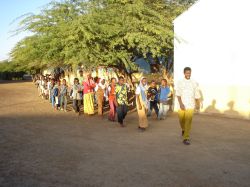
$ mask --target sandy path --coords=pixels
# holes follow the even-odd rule
[[[60,187],[69,186],[86,186],[90,187],[101,186],[109,187],[116,186],[154,187],[161,186],[190,186],[194,187],[203,186],[219,187],[228,186],[250,186],[250,121],[231,119],[199,115],[195,116],[192,132],[192,146],[184,146],[181,141],[179,125],[176,115],[171,115],[166,121],[157,121],[151,117],[150,121],[151,125],[147,132],[141,134],[137,130],[137,118],[136,113],[132,113],[126,118],[127,128],[119,128],[116,123],[110,123],[106,118],[76,116],[73,112],[66,113],[53,111],[48,103],[37,96],[37,92],[34,86],[28,82],[24,83],[0,84],[0,186],[36,186],[56,186]]]

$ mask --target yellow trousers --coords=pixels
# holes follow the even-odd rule
[[[183,139],[186,140],[186,139],[190,139],[190,132],[192,124],[193,112],[195,111],[192,109],[188,109],[184,110],[179,110],[178,112],[179,120],[182,130],[183,131],[184,131]]]
[[[93,94],[91,93],[86,93],[88,94],[84,94],[84,113],[87,114],[91,115],[94,114],[94,107]]]

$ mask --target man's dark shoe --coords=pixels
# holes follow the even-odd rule
[[[141,127],[138,127],[139,132],[143,132],[147,129]]]
[[[122,123],[119,123],[121,127],[125,127],[126,126]]]
[[[187,140],[183,140],[183,143],[186,145],[190,145],[190,140],[186,139]]]

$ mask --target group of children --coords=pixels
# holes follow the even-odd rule
[[[40,96],[44,99],[49,100],[49,101],[52,105],[52,107],[56,110],[61,110],[66,112],[67,111],[68,91],[69,89],[67,83],[65,79],[59,80],[56,81],[55,79],[50,77],[51,76],[38,76],[40,77],[36,77],[35,84],[37,87],[39,95]]]
[[[165,119],[172,99],[172,91],[170,88],[166,79],[162,79],[159,86],[156,81],[152,81],[148,86],[146,78],[142,79],[138,86],[136,86],[136,91],[133,91],[132,86],[124,82],[124,77],[119,77],[118,83],[116,78],[112,78],[111,80],[106,80],[102,78],[92,78],[90,74],[88,74],[85,80],[81,71],[79,78],[74,78],[74,81],[72,85],[67,83],[66,79],[56,79],[49,76],[36,76],[35,83],[38,89],[39,94],[42,98],[47,99],[55,110],[61,110],[67,112],[67,105],[71,99],[73,104],[73,110],[80,116],[82,105],[84,114],[93,115],[96,105],[98,109],[98,115],[103,115],[104,103],[109,104],[109,112],[108,119],[111,121],[115,121],[117,113],[117,119],[121,126],[124,126],[123,121],[127,113],[129,103],[136,103],[138,112],[143,108],[147,117],[151,116],[153,109],[159,120]],[[132,96],[128,97],[128,92],[132,92]],[[128,102],[132,99],[135,102]],[[138,125],[143,128],[144,125]]]
[[[152,81],[148,86],[147,79],[143,77],[140,82],[136,89],[136,103],[139,121],[139,125],[138,126],[140,130],[145,131],[148,126],[148,118],[151,114],[153,109],[154,110],[159,120],[161,120],[165,119],[168,111],[172,101],[172,94],[173,94],[168,84],[166,79],[162,79],[160,84],[158,87],[156,81]]]
[[[133,86],[126,83],[124,77],[118,77],[118,83],[116,78],[112,78],[111,80],[106,80],[103,78],[92,78],[90,73],[86,78],[82,77],[84,72],[80,71],[80,77],[74,79],[73,85],[68,85],[66,79],[56,79],[49,76],[37,76],[34,80],[38,89],[39,95],[51,102],[53,109],[58,110],[67,111],[67,104],[69,101],[69,97],[73,102],[73,110],[80,116],[82,104],[84,114],[91,115],[95,114],[95,107],[98,106],[98,115],[103,116],[103,104],[108,102],[109,106],[109,111],[108,120],[113,121],[117,120],[121,127],[125,127],[124,122],[128,110],[128,106],[132,103],[136,103],[136,107],[138,114],[139,123],[138,124],[139,129],[143,131],[147,129],[148,125],[148,118],[154,110],[159,120],[162,120],[166,118],[167,113],[172,105],[173,95],[173,89],[166,79],[162,79],[159,86],[156,81],[152,81],[149,85],[146,77],[142,77],[134,92],[133,90]],[[200,103],[202,99],[200,89],[197,83],[190,79],[191,75],[191,68],[187,66],[184,70],[184,79],[179,81],[176,87],[175,93],[178,99],[179,107],[178,114],[182,132],[183,142],[186,146],[190,144],[190,133],[193,115],[195,111],[200,109]]]
[[[161,82],[161,83],[157,89],[157,83],[154,81],[152,81],[150,87],[149,85],[148,91],[149,105],[148,116],[150,116],[153,109],[154,109],[156,114],[157,114],[158,119],[163,120],[161,119],[165,119],[166,115],[169,110],[170,105],[171,105],[173,93],[170,87],[169,87],[166,79],[162,79]]]

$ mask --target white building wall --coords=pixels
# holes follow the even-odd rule
[[[175,82],[183,77],[183,68],[189,65],[192,69],[192,78],[199,83],[204,96],[204,102],[203,111],[210,112],[221,113],[233,116],[243,116],[250,119],[250,29],[250,0],[200,0],[187,11],[182,14],[174,21],[175,33],[175,52],[174,56],[175,70],[174,69]],[[215,109],[212,107],[208,108],[214,99],[216,102]]]

